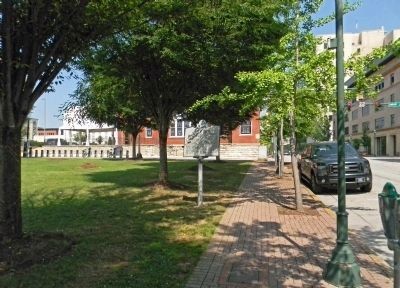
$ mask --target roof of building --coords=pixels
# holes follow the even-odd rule
[[[378,67],[384,66],[385,65],[397,57],[394,53],[390,53],[385,56],[385,57],[377,59],[374,61],[374,65],[375,65]],[[345,85],[346,87],[351,88],[355,86],[356,82],[357,82],[355,77],[353,75],[352,77],[348,79],[345,83]],[[366,71],[365,74],[367,77],[373,74],[373,73],[377,71],[371,68]]]

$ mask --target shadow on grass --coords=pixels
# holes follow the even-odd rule
[[[122,171],[90,171],[86,174],[89,181],[96,183],[109,183],[118,187],[141,188],[145,187],[149,188],[158,181],[159,165],[158,161],[142,161],[132,168]],[[209,161],[204,165],[203,178],[204,192],[214,193],[225,190],[231,192],[232,183],[237,186],[237,179],[241,179],[241,177],[227,177],[225,169],[231,169],[236,165],[247,162],[241,161],[234,161],[224,162],[224,167],[219,163],[213,161]],[[192,192],[197,192],[197,180],[198,174],[196,161],[192,160],[180,161],[176,160],[174,161],[169,161],[169,180],[172,184],[172,190],[186,190]],[[232,176],[234,173],[243,174],[240,171],[232,170]]]
[[[181,287],[205,247],[205,238],[213,233],[213,227],[210,222],[215,222],[217,217],[222,213],[222,209],[217,205],[204,208],[195,208],[193,203],[183,201],[181,196],[173,195],[153,195],[151,191],[144,191],[135,193],[123,192],[107,196],[109,187],[98,187],[90,191],[85,199],[77,197],[63,200],[47,197],[45,201],[39,205],[24,205],[24,218],[27,219],[26,224],[30,231],[58,231],[71,236],[77,243],[70,254],[52,263],[33,267],[22,273],[0,277],[0,287],[147,287]]]
[[[148,161],[135,164],[132,168],[122,171],[119,170],[115,171],[90,171],[86,173],[88,180],[92,182],[99,183],[110,183],[118,187],[142,187],[158,180],[158,168],[159,166],[157,162]]]

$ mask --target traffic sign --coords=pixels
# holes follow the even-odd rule
[[[389,102],[388,105],[388,107],[393,108],[400,108],[400,102]]]

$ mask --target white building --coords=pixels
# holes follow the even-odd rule
[[[390,108],[387,103],[394,102],[400,102],[400,58],[393,55],[389,55],[382,59],[378,64],[380,68],[377,72],[383,76],[383,81],[376,84],[375,88],[378,92],[376,99],[365,99],[365,107],[362,102],[354,101],[350,111],[347,112],[345,123],[345,129],[346,139],[353,142],[357,139],[369,137],[371,145],[368,148],[370,154],[377,156],[400,156],[400,108]],[[351,88],[354,84],[353,77],[345,83]],[[375,101],[381,105],[381,107],[376,108],[374,104]]]
[[[112,141],[110,144],[118,145],[118,136],[117,138],[118,130],[112,126],[104,124],[99,124],[89,120],[80,118],[77,109],[71,110],[65,114],[64,114],[62,126],[58,127],[57,144],[60,147],[61,142],[71,144],[85,145],[87,146],[95,144],[106,144]],[[79,137],[76,135],[83,135]]]
[[[375,48],[383,47],[394,42],[395,41],[400,38],[400,29],[396,29],[389,32],[385,32],[383,28],[379,29],[373,30],[358,32],[360,33],[344,33],[343,37],[344,47],[344,61],[348,60],[354,53],[364,56],[372,52]],[[336,34],[325,34],[323,35],[316,35],[323,40],[321,44],[317,45],[316,52],[319,53],[329,48],[330,39],[336,39]],[[331,122],[331,126],[330,130],[332,135],[330,140],[336,139],[335,128],[336,130],[336,123]],[[335,118],[337,115],[329,115],[330,118]],[[345,76],[345,80],[349,80],[350,76]]]
[[[368,54],[373,51],[373,49],[385,46],[392,43],[400,38],[400,29],[396,29],[390,32],[385,32],[383,28],[375,30],[364,31],[357,33],[344,33],[343,37],[344,45],[344,59],[346,60],[350,58],[354,53],[358,53],[363,56]],[[316,49],[317,53],[322,51],[328,49],[328,45],[329,39],[333,39],[337,36],[334,34],[316,35],[323,39],[322,43],[318,45]]]

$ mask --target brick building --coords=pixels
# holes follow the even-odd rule
[[[48,157],[78,157],[90,147],[92,153],[90,157],[106,157],[107,152],[118,146],[122,148],[120,156],[127,157],[132,157],[132,136],[111,126],[103,125],[98,125],[89,121],[78,121],[78,123],[71,123],[71,121],[64,121],[62,126],[56,129],[46,129],[46,140],[50,135],[56,140],[52,147],[48,147],[38,148],[37,155],[51,155]],[[227,135],[220,136],[220,157],[223,159],[244,159],[255,160],[267,157],[266,147],[260,145],[260,112],[256,112],[252,118],[242,123]],[[184,158],[185,130],[193,124],[179,117],[175,117],[170,126],[167,142],[167,152],[169,158]],[[150,128],[144,128],[136,140],[136,153],[141,153],[144,158],[159,158],[159,136],[158,131]],[[73,139],[76,133],[82,133],[89,140],[81,143],[75,143]],[[98,135],[103,139],[112,139],[112,141],[97,141]],[[67,119],[72,119],[77,118],[73,115]]]
[[[222,158],[231,159],[252,159],[265,158],[266,154],[265,147],[260,146],[260,113],[256,112],[252,118],[244,122],[235,129],[228,135],[222,135],[220,138],[220,153]],[[175,117],[170,126],[167,142],[169,156],[183,157],[183,149],[185,141],[185,128],[192,127],[192,123],[179,117]],[[158,157],[158,151],[159,135],[158,131],[151,128],[144,128],[137,138],[137,145],[143,155],[146,156]],[[127,146],[131,145],[132,140],[130,135],[125,135],[122,131],[118,131],[118,142]]]

